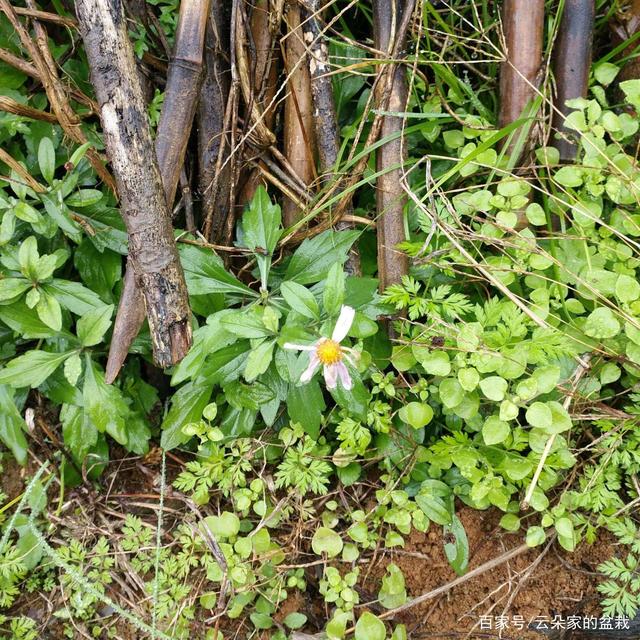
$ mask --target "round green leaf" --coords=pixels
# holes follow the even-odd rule
[[[312,549],[316,554],[321,555],[324,553],[330,558],[337,556],[342,550],[343,546],[343,542],[339,534],[327,527],[319,527],[314,534],[312,541]]]
[[[490,416],[485,422],[482,429],[483,438],[486,444],[489,445],[497,444],[503,442],[510,435],[510,428],[508,423],[502,421],[496,416]]]
[[[359,619],[355,628],[355,640],[385,640],[386,636],[386,629],[384,623],[375,616],[369,612],[365,612]]]
[[[508,384],[506,380],[499,376],[491,376],[481,380],[479,384],[482,391],[487,398],[494,401],[499,402],[503,400],[507,390]]]
[[[430,405],[425,403],[411,402],[400,409],[399,414],[400,418],[406,423],[416,429],[420,429],[430,423],[434,414],[433,410]]]

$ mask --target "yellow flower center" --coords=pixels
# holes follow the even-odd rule
[[[324,365],[330,365],[335,364],[341,360],[343,356],[339,343],[329,339],[326,339],[316,346],[316,354],[320,362]]]

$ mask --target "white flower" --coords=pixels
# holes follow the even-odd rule
[[[330,339],[324,336],[311,345],[300,345],[289,343],[284,343],[284,348],[311,352],[309,365],[301,376],[300,381],[306,384],[310,381],[318,368],[322,365],[327,389],[336,389],[338,378],[344,389],[348,391],[353,387],[353,381],[343,360],[347,360],[353,367],[353,362],[350,355],[356,355],[352,349],[339,345],[350,329],[354,319],[355,311],[352,307],[343,305]]]

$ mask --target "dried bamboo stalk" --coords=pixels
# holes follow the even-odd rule
[[[404,218],[404,208],[406,197],[401,182],[402,168],[406,155],[402,135],[380,147],[377,152],[377,170],[385,172],[377,178],[376,204],[377,210],[378,270],[379,287],[381,291],[390,285],[399,282],[408,272],[408,256],[396,248],[399,243],[405,241]],[[374,31],[374,41],[377,49],[381,51],[384,58],[389,58],[396,42],[397,48],[405,45],[396,41],[399,36],[397,30],[406,0],[374,0],[373,5]],[[399,65],[392,69],[391,83],[389,88],[383,83],[379,83],[376,89],[376,104],[381,105],[386,104],[386,111],[395,112],[405,112],[407,100],[407,87],[404,67]],[[379,136],[383,138],[398,133],[403,129],[403,117],[384,115]],[[399,48],[398,55],[402,55]]]
[[[309,45],[308,59],[313,109],[312,113],[321,180],[326,185],[337,179],[337,167],[340,145],[340,135],[330,70],[328,46],[319,23],[320,0],[311,0],[308,4],[309,10],[302,13],[305,21],[304,32],[304,39]],[[361,275],[359,252],[355,246],[350,251],[345,267],[349,275]],[[353,228],[353,224],[345,221],[344,218],[336,224],[338,229],[346,229]],[[352,212],[347,209],[347,216]]]
[[[544,0],[505,0],[502,11],[502,19],[506,52],[506,60],[502,63],[500,71],[500,99],[499,128],[504,127],[520,118],[526,106],[535,98],[538,82],[537,78],[542,62],[544,14]],[[506,150],[512,154],[514,141]]]
[[[174,55],[170,63],[163,107],[156,137],[155,149],[166,205],[170,209],[174,199],[199,94],[202,73],[204,37],[209,6],[209,0],[183,0],[180,9]],[[124,284],[114,324],[114,330],[104,378],[109,384],[117,377],[132,343],[139,332],[144,320],[143,294],[138,285],[138,278],[129,277],[125,274]],[[128,263],[127,271],[136,265]]]
[[[635,35],[640,29],[640,0],[628,0],[622,2],[620,9],[617,13],[616,17],[611,23],[611,27],[613,38],[613,44],[618,45]],[[640,57],[636,56],[628,60],[624,65],[621,70],[617,80],[621,81],[640,78]],[[624,49],[622,53],[624,57],[631,55],[639,45],[637,40]]]
[[[252,43],[250,59],[251,83],[253,87],[253,99],[257,100],[263,115],[264,121],[269,130],[273,129],[276,112],[272,102],[277,88],[278,66],[278,59],[275,52],[274,25],[278,20],[277,7],[273,7],[271,0],[256,0],[250,18],[250,34]],[[262,181],[260,169],[255,168],[246,175],[241,177],[239,181],[242,186],[238,194],[237,209],[242,207],[253,198],[256,189]]]
[[[121,0],[108,0],[98,3],[87,0],[77,0],[75,6],[90,68],[92,81],[99,102],[105,145],[112,163],[121,201],[121,211],[129,235],[129,254],[136,283],[143,293],[152,338],[154,358],[159,366],[165,367],[180,361],[186,354],[191,344],[191,320],[186,285],[172,230],[170,216],[159,170],[153,152],[153,144],[142,93],[136,73],[134,54],[128,37],[126,19]]]
[[[226,132],[225,119],[230,92],[230,2],[212,3],[205,41],[205,72],[198,109],[198,150],[199,168],[198,185],[202,200],[202,216],[204,220],[204,235],[210,240],[221,241],[221,234],[230,211],[230,181],[231,163],[227,161],[229,157],[230,147]]]
[[[556,86],[556,96],[554,107],[553,126],[560,134],[553,144],[559,151],[561,161],[570,161],[575,158],[577,147],[573,137],[575,133],[563,126],[564,117],[571,111],[565,104],[567,100],[579,97],[585,97],[588,89],[588,78],[591,62],[592,39],[595,9],[594,0],[565,0],[558,38],[555,44],[553,68]]]
[[[543,47],[545,4],[544,0],[505,0],[502,10],[502,19],[506,58],[500,68],[500,98],[499,127],[504,127],[521,118],[525,109],[535,97],[539,81],[538,77],[542,62],[542,51]],[[514,157],[518,152],[518,130],[507,138],[505,150],[511,157],[512,166],[515,166],[520,158]],[[527,226],[526,213],[522,210],[517,212],[517,230]]]
[[[314,160],[316,141],[313,118],[313,109],[309,68],[304,62],[306,50],[301,23],[301,9],[295,1],[290,6],[287,14],[288,36],[285,42],[285,68],[288,79],[288,93],[285,101],[284,122],[284,154],[289,162],[296,170],[298,176],[306,186],[311,185],[315,177],[315,165]],[[285,226],[290,226],[300,219],[303,213],[294,201],[286,197],[283,201],[283,219]]]

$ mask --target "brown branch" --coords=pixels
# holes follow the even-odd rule
[[[384,171],[377,179],[376,203],[377,207],[378,273],[379,285],[381,292],[390,285],[399,282],[402,276],[408,273],[408,256],[397,249],[397,245],[405,240],[404,221],[404,207],[406,200],[401,181],[406,152],[402,135],[386,143],[377,150],[377,171]],[[383,52],[391,52],[395,40],[403,36],[393,29],[398,25],[406,0],[374,0],[373,5],[374,29],[374,40],[377,48]],[[395,112],[405,112],[408,97],[405,70],[403,66],[397,66],[393,71],[388,100],[384,94],[387,90],[383,83],[378,86],[376,100],[380,110]],[[402,117],[386,115],[383,119],[380,134],[381,138],[400,133],[405,125]],[[386,107],[381,107],[386,101]]]
[[[57,119],[55,115],[20,103],[10,97],[4,96],[0,96],[0,110],[20,116],[52,123],[57,123]]]
[[[209,6],[208,0],[183,0],[180,9],[174,56],[170,64],[164,101],[155,144],[155,151],[167,206],[172,205],[184,160],[188,140],[199,94],[202,74],[204,37]],[[124,285],[114,323],[114,336],[118,334],[118,340],[112,339],[105,374],[105,382],[110,383],[115,380],[125,360],[131,344],[139,332],[144,320],[143,296],[137,285],[137,279],[125,275]],[[128,263],[127,273],[133,266]]]
[[[4,149],[0,148],[0,161],[6,164],[23,180],[26,185],[32,188],[35,192],[40,193],[45,192],[46,188],[42,185],[18,162],[9,154]]]
[[[558,38],[555,44],[553,68],[556,86],[556,97],[554,107],[553,128],[560,133],[553,144],[558,150],[562,161],[570,161],[574,159],[577,151],[574,135],[575,133],[563,126],[564,117],[572,110],[564,104],[567,100],[579,97],[585,97],[588,89],[588,78],[591,62],[592,40],[595,8],[593,0],[565,0]]]
[[[31,38],[28,32],[19,19],[14,8],[8,0],[0,0],[0,8],[6,15],[20,39],[22,45],[29,54],[45,90],[52,109],[65,134],[76,143],[83,144],[88,141],[80,126],[80,119],[69,105],[65,88],[58,77],[55,63],[48,48],[46,32],[40,23],[35,20],[36,43]],[[108,187],[115,192],[115,183],[100,156],[95,149],[91,148],[87,150],[87,157],[98,175]]]
[[[301,26],[301,11],[297,2],[292,2],[287,13],[288,34],[285,43],[285,68],[288,80],[288,93],[285,101],[284,122],[284,154],[291,165],[296,168],[297,174],[305,185],[310,185],[315,179],[315,167],[314,160],[316,140],[312,115],[313,109],[309,69],[304,62],[306,55],[306,48],[303,38],[303,30]],[[283,221],[286,226],[290,226],[300,219],[303,213],[298,204],[286,196],[283,201]]]
[[[129,240],[129,254],[136,283],[143,293],[153,346],[154,358],[159,366],[166,367],[179,361],[186,355],[191,343],[191,320],[186,285],[171,226],[170,216],[159,170],[153,154],[153,144],[132,48],[128,37],[126,19],[121,0],[108,0],[98,3],[87,0],[76,0],[76,10],[99,106],[106,148],[112,162],[121,200],[121,212],[127,228]]]

